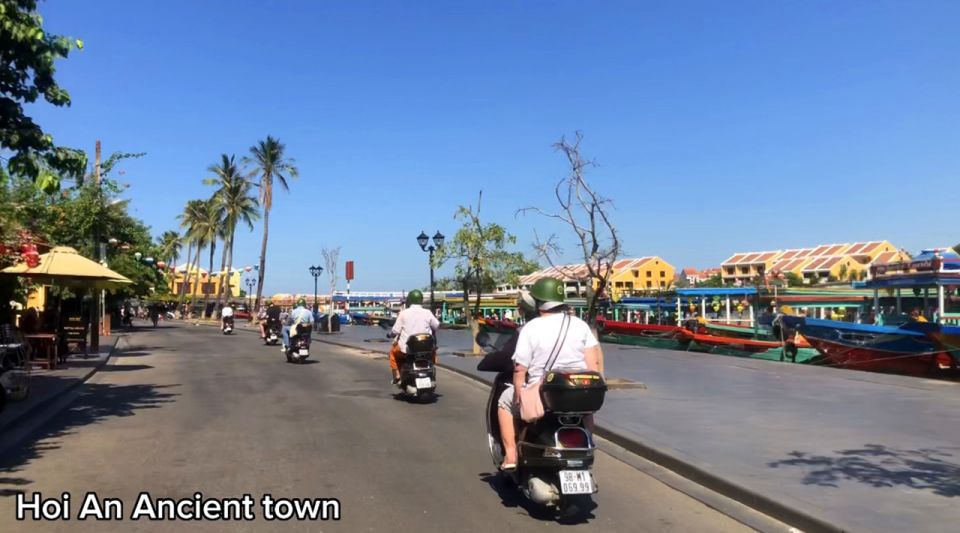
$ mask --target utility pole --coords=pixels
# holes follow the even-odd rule
[[[91,315],[90,340],[91,349],[99,354],[99,337],[101,305],[101,291],[93,288],[93,292]],[[101,141],[97,140],[95,146],[94,184],[96,188],[96,194],[98,205],[102,207],[100,167],[101,159]],[[93,243],[95,258],[98,262],[103,259],[100,255],[100,247],[99,220],[95,220],[93,224]]]

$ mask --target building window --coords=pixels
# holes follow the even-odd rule
[[[730,275],[734,275],[735,271],[734,267],[728,267],[726,270],[727,274]]]
[[[660,271],[660,277],[663,278],[665,277],[665,271]]]
[[[664,281],[660,281],[659,284],[662,289],[665,285]]]
[[[637,270],[633,270],[633,276],[636,277],[634,278],[639,277],[639,271]]]
[[[749,274],[750,270],[750,267],[748,266],[744,266],[740,267],[740,273],[743,274]]]
[[[648,270],[647,272],[646,270],[646,275],[648,278],[652,277],[652,271]]]
[[[646,287],[648,288],[652,288],[652,282],[648,280],[646,283]]]

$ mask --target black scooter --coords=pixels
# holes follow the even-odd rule
[[[312,330],[312,325],[301,323],[291,329],[290,334],[290,344],[286,347],[285,352],[286,359],[288,363],[303,364],[309,356]]]
[[[282,333],[282,329],[278,320],[274,319],[267,319],[267,322],[264,328],[265,333],[264,342],[267,345],[275,345],[278,343]]]
[[[551,371],[545,375],[541,389],[545,415],[534,423],[517,422],[518,460],[516,470],[502,472],[504,476],[517,486],[525,497],[538,504],[556,509],[561,518],[572,518],[588,513],[594,506],[591,495],[599,491],[591,469],[594,462],[596,447],[591,430],[586,425],[586,417],[599,410],[603,403],[607,386],[598,372],[584,371],[561,372]],[[494,464],[499,468],[505,457],[497,414],[500,395],[512,379],[512,372],[500,371],[491,389],[486,409],[488,447]],[[477,335],[477,343],[489,351],[502,350],[504,344],[509,345],[511,353],[515,343],[501,343],[495,347],[486,331]]]
[[[406,354],[399,367],[400,373],[400,380],[398,387],[405,396],[416,401],[429,401],[435,399],[435,393],[437,384],[434,357],[436,343],[432,334],[419,334],[408,337]]]
[[[222,334],[227,335],[232,334],[234,327],[234,320],[232,316],[228,316],[223,318],[222,323]]]

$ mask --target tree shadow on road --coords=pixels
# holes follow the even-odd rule
[[[8,497],[27,492],[26,487],[33,481],[14,475],[31,462],[44,456],[46,452],[60,448],[66,438],[82,427],[103,422],[112,418],[132,416],[140,409],[155,409],[172,402],[179,394],[170,390],[180,385],[152,385],[146,384],[126,385],[92,384],[84,384],[84,393],[66,409],[56,415],[15,445],[4,451],[4,456],[0,458],[0,497]]]
[[[794,451],[788,454],[792,458],[768,463],[768,467],[797,466],[805,469],[804,484],[838,488],[841,481],[853,481],[879,488],[890,487],[908,487],[913,489],[929,491],[938,496],[951,497],[960,496],[960,465],[948,459],[956,457],[960,447],[944,447],[913,449],[898,449],[876,444],[866,444],[861,448],[837,451],[833,456],[811,454],[806,452]]]

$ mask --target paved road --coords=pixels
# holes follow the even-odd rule
[[[0,531],[152,531],[171,528],[170,522],[79,522],[75,520],[86,491],[123,499],[128,518],[140,490],[157,497],[186,498],[201,490],[206,497],[253,496],[339,498],[342,516],[340,522],[265,522],[260,504],[253,506],[258,522],[193,522],[176,526],[213,531],[331,530],[354,531],[547,531],[558,524],[526,508],[514,491],[495,480],[482,436],[484,391],[480,385],[446,372],[440,374],[442,398],[435,405],[412,405],[394,399],[387,383],[386,360],[316,343],[318,363],[301,366],[285,364],[278,348],[261,346],[249,333],[225,338],[210,327],[167,327],[151,332],[141,332],[121,341],[122,353],[84,387],[78,400],[0,460]],[[602,486],[592,518],[571,528],[607,531],[746,531],[747,527],[603,453],[596,468]],[[14,522],[16,491],[53,496],[65,491],[72,494],[72,522]]]

